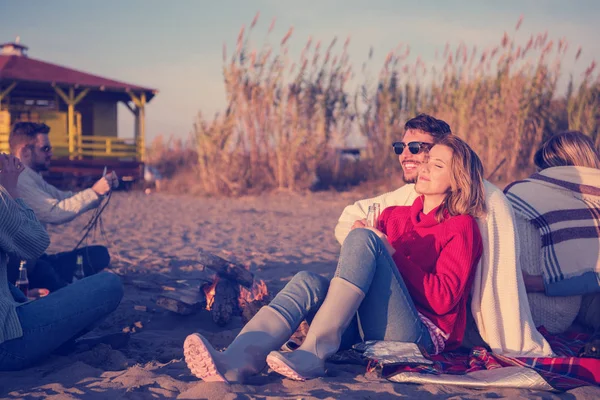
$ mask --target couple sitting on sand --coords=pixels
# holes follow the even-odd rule
[[[552,348],[534,327],[525,288],[559,296],[592,294],[599,291],[600,159],[592,141],[581,133],[571,132],[555,136],[538,151],[534,160],[542,171],[525,181],[507,187],[507,196],[484,179],[481,160],[466,143],[452,134],[446,122],[421,114],[406,123],[404,138],[392,146],[403,168],[406,185],[396,191],[355,203],[344,210],[334,233],[342,246],[335,277],[330,281],[314,273],[300,272],[264,307],[250,320],[224,352],[217,352],[201,334],[188,335],[184,344],[185,361],[194,375],[202,380],[238,383],[259,372],[268,364],[276,372],[292,380],[309,379],[325,375],[325,360],[336,352],[364,340],[384,340],[417,343],[431,355],[462,346],[470,313],[482,338],[493,351],[509,355],[552,356]],[[309,322],[310,328],[302,345],[292,353],[279,351],[304,319]],[[383,208],[377,228],[366,226],[365,209],[376,201]],[[592,306],[589,319],[598,319]],[[515,212],[522,221],[515,224]],[[569,315],[569,326],[575,316]]]

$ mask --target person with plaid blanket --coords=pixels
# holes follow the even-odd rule
[[[552,333],[561,333],[571,325],[580,310],[582,295],[600,292],[600,156],[591,139],[582,133],[573,131],[556,135],[543,144],[535,154],[534,161],[540,171],[527,179],[510,184],[504,191],[516,212],[519,238],[521,246],[521,263],[533,317],[537,326],[542,325]]]

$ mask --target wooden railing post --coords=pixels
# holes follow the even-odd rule
[[[68,96],[60,87],[53,85],[56,92],[67,105],[67,132],[68,140],[69,158],[72,159],[76,154],[80,156],[82,143],[81,134],[77,135],[75,123],[75,106],[86,96],[90,89],[83,89],[76,97],[74,87],[70,87]],[[77,140],[77,146],[75,145]]]

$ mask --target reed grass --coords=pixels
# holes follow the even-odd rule
[[[589,135],[600,145],[600,77],[594,62],[581,78],[571,77],[566,93],[560,93],[559,80],[564,77],[563,66],[570,56],[566,39],[551,40],[546,32],[534,35],[523,41],[516,40],[522,18],[511,34],[505,33],[495,47],[480,49],[462,43],[454,47],[448,45],[434,62],[426,63],[418,56],[414,62],[408,45],[399,46],[387,54],[383,66],[374,80],[365,75],[363,83],[352,89],[350,82],[354,76],[348,52],[349,38],[340,47],[335,39],[326,46],[310,37],[297,60],[290,56],[293,27],[275,44],[254,45],[250,37],[259,20],[258,13],[247,30],[243,26],[230,56],[223,47],[223,74],[228,106],[211,120],[199,114],[194,129],[194,144],[197,157],[194,167],[203,193],[236,195],[267,190],[301,190],[311,187],[317,178],[345,177],[350,181],[358,182],[364,178],[381,179],[399,170],[397,159],[391,149],[391,143],[401,138],[405,121],[421,112],[429,113],[449,123],[454,133],[465,139],[480,156],[488,172],[493,171],[502,159],[506,161],[491,180],[504,182],[521,178],[531,172],[532,156],[542,140],[562,130],[577,129]],[[343,147],[348,136],[353,131],[359,131],[367,139],[360,167],[350,165],[346,174],[340,173],[340,163],[331,160],[339,155],[335,148]],[[275,19],[267,31],[272,34]],[[577,60],[582,52],[580,48],[574,56]]]

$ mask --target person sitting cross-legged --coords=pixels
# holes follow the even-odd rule
[[[13,156],[0,154],[0,371],[9,371],[23,369],[44,358],[63,345],[77,338],[91,329],[95,324],[117,308],[123,295],[123,287],[118,276],[111,273],[103,272],[79,281],[59,291],[34,301],[28,301],[26,295],[7,281],[6,265],[8,252],[26,259],[35,259],[43,254],[50,242],[47,232],[37,219],[35,214],[20,197],[17,182],[24,169],[23,164]]]
[[[90,188],[76,193],[60,190],[46,182],[40,173],[49,169],[53,153],[49,137],[50,128],[44,123],[18,122],[13,125],[9,139],[11,153],[20,159],[25,168],[19,179],[19,190],[24,201],[31,207],[42,224],[62,225],[68,222],[80,215],[99,206],[103,197],[113,188],[118,186],[118,179],[114,172],[99,180]],[[71,282],[77,267],[77,257],[82,257],[85,276],[90,276],[106,268],[110,263],[110,256],[107,248],[103,246],[88,246],[72,251],[49,255],[45,254],[34,260],[26,260],[28,273],[31,286],[45,288],[54,291],[64,287]],[[8,266],[9,281],[14,283],[18,276],[18,269],[21,258],[11,253]]]

